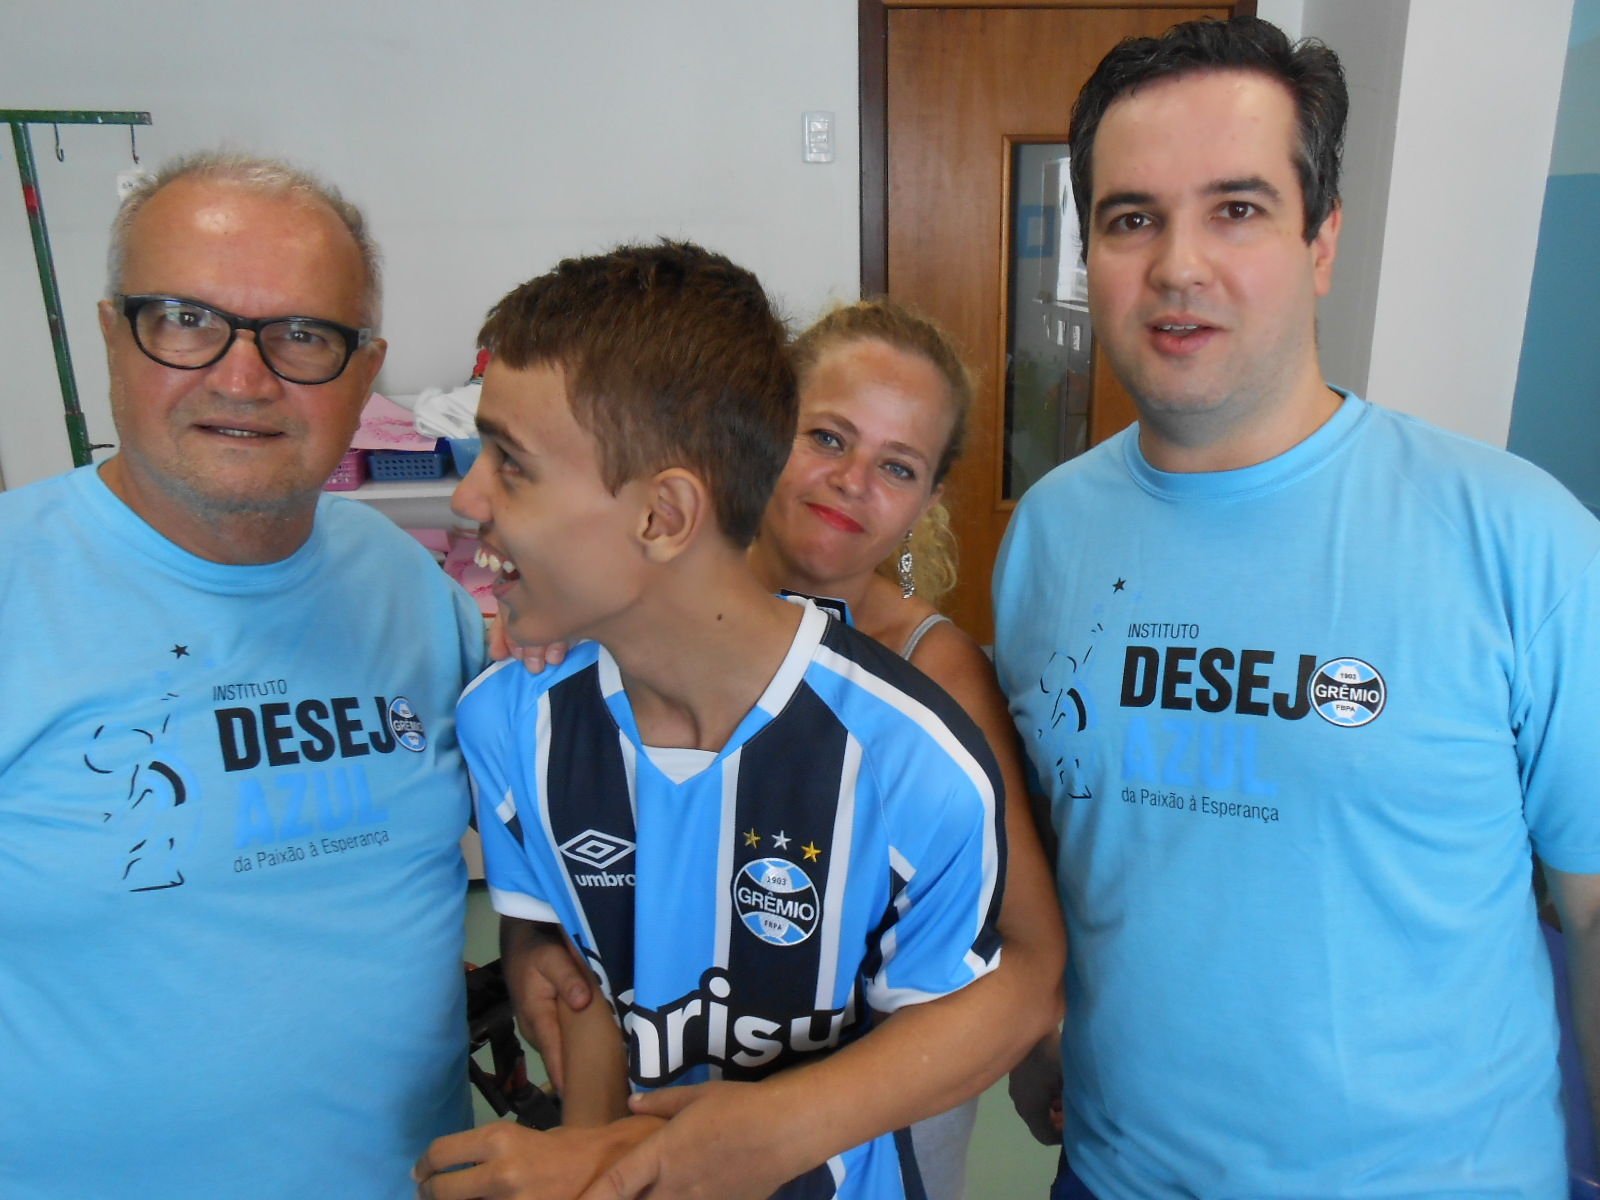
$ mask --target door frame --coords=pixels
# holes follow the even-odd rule
[[[887,294],[888,287],[888,130],[887,97],[888,59],[888,14],[890,9],[929,8],[954,9],[1021,8],[1099,9],[1110,8],[1217,8],[1217,0],[1206,3],[1201,0],[858,0],[860,151],[860,291],[863,298]],[[1229,9],[1234,16],[1257,14],[1257,0],[1235,0]]]

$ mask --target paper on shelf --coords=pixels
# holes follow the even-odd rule
[[[418,434],[414,426],[412,414],[375,391],[370,397],[362,413],[360,425],[351,443],[351,449],[369,450],[430,451],[434,449],[436,439]]]

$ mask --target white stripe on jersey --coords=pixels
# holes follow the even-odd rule
[[[551,742],[552,716],[550,695],[548,689],[539,694],[536,727],[536,785],[543,834],[550,848],[560,844],[554,833],[550,810],[549,763]],[[554,856],[581,928],[586,946],[592,950],[598,945],[588,921],[587,913],[577,893],[564,855],[557,852]]]
[[[836,1189],[841,1188],[847,1176],[847,1171],[842,1156],[835,1156],[827,1160],[826,1164],[833,1179]]]
[[[516,816],[517,810],[512,789],[508,788],[501,803],[496,807],[495,812],[503,824],[509,825],[510,821]]]
[[[993,888],[997,877],[999,853],[995,833],[996,798],[989,777],[974,757],[932,710],[886,681],[825,646],[818,646],[813,659],[820,666],[833,671],[870,694],[888,704],[918,724],[968,777],[977,791],[984,806],[983,839],[983,884],[975,916],[974,940],[987,917],[993,900]],[[968,963],[983,961],[968,953]]]
[[[934,998],[929,994],[907,989],[896,989],[887,985],[886,978],[898,949],[897,935],[899,926],[910,906],[909,882],[917,871],[892,844],[889,851],[891,869],[901,880],[903,884],[892,902],[897,918],[882,935],[879,944],[881,963],[878,973],[868,982],[867,992],[871,1006],[879,1012],[892,1012],[902,1003],[918,1003]],[[905,999],[913,996],[921,999]]]
[[[834,995],[848,875],[850,868],[857,790],[862,754],[861,743],[852,735],[847,735],[844,752],[831,846],[830,863],[823,905],[818,973],[814,1007],[820,1011],[831,1011],[835,1006]]]
[[[905,1006],[929,1002],[941,998],[949,993],[930,993],[908,988],[873,988],[869,994],[869,1002],[875,1011],[891,1014]]]
[[[472,825],[480,834],[484,826],[484,819],[482,815],[478,785],[475,777],[469,769],[467,776],[469,790],[471,817]]]
[[[722,764],[718,853],[716,877],[716,906],[714,928],[713,966],[723,970],[728,968],[733,919],[732,904],[733,860],[737,835],[736,823],[739,771],[743,747],[729,754]],[[709,1079],[715,1081],[724,1077],[720,1062],[707,1063]],[[725,1053],[725,1033],[721,1045],[717,1049],[719,1053]],[[715,1034],[708,1031],[708,1037],[715,1038]]]
[[[624,690],[619,668],[603,645],[598,647],[598,677],[602,697],[607,699]]]
[[[634,831],[638,830],[637,789],[637,750],[633,742],[618,728],[619,747],[623,765]]]
[[[889,851],[891,868],[908,885],[916,873],[916,869],[897,848],[891,845]]]
[[[830,617],[808,600],[803,606],[802,618],[784,660],[756,703],[756,707],[775,717],[782,711],[799,685],[826,630]]]
[[[732,906],[733,861],[738,833],[736,828],[739,769],[742,756],[742,747],[725,757],[721,767],[721,801],[716,886],[715,940],[712,965],[724,971],[728,968],[730,941],[733,923]]]
[[[458,699],[458,703],[473,691],[486,680],[519,659],[507,658],[491,664],[467,685]]]
[[[519,892],[510,892],[490,886],[489,890],[492,906],[495,912],[541,923],[559,924],[560,920],[554,909],[546,902]]]

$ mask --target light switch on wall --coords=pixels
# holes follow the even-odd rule
[[[810,163],[831,163],[835,159],[834,136],[834,113],[829,111],[811,111],[803,113],[803,161]]]

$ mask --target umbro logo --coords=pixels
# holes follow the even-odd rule
[[[573,861],[596,870],[603,870],[618,862],[634,851],[636,845],[631,841],[590,828],[561,844],[560,849],[564,855]]]

